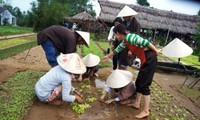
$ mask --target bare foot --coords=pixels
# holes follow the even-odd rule
[[[135,103],[130,103],[132,104],[128,104],[126,105],[134,108],[137,109],[141,108],[139,107],[141,106]]]
[[[72,82],[75,82],[76,80],[75,75],[73,74],[71,74]]]
[[[124,105],[132,103],[131,102],[131,100],[127,99],[128,100],[124,100],[119,103],[123,105]]]
[[[100,76],[96,73],[93,75],[96,77]]]
[[[78,82],[82,82],[82,78],[78,78]]]
[[[77,80],[76,79],[72,79],[72,82],[76,82]]]
[[[148,116],[149,116],[149,112],[141,111],[143,112],[140,112],[137,116],[136,114],[135,118],[140,119],[144,118]]]

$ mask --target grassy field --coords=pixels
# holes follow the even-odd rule
[[[189,65],[196,67],[200,69],[200,62],[197,60],[199,59],[197,55],[190,55],[186,57],[180,59],[180,62],[184,64]],[[178,58],[169,58],[175,61],[178,61]]]
[[[100,59],[104,57],[104,55],[102,51],[100,49],[95,43],[93,40],[90,40],[90,47],[88,48],[85,46],[82,47],[82,55],[83,57],[90,53],[97,55],[101,58]],[[110,65],[110,63],[108,62],[104,64],[100,63],[98,66],[101,68],[104,67],[109,67]]]
[[[33,28],[24,27],[14,26],[1,26],[0,29],[0,36],[11,35],[20,34],[29,33],[33,32]]]
[[[36,40],[36,36],[29,36],[27,37],[23,37],[11,39],[5,40],[1,40],[0,43],[0,49],[2,49],[6,48],[20,44],[21,44],[35,40]]]

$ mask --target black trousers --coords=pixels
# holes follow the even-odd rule
[[[157,61],[157,57],[154,52],[155,51],[150,50],[146,50],[148,51],[145,51],[146,60],[146,64],[145,62],[144,65],[140,68],[137,79],[136,80],[136,92],[142,93],[144,95],[150,95],[150,88],[149,88],[152,82],[154,74],[156,69]]]

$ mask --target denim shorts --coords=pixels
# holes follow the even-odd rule
[[[53,44],[51,40],[46,40],[48,41],[43,42],[41,45],[43,49],[45,52],[46,58],[51,67],[53,67],[57,65],[58,65],[56,57],[57,57],[56,52],[55,46]]]

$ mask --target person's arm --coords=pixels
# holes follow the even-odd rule
[[[150,43],[148,40],[143,38],[136,34],[134,34],[130,33],[126,35],[126,40],[129,44],[134,45],[139,47],[144,48],[148,47]]]
[[[76,99],[78,103],[82,103],[83,101],[80,96],[74,95],[70,95],[70,92],[72,87],[70,79],[71,79],[71,76],[70,75],[64,79],[62,83],[62,97],[63,101],[70,102],[74,102]]]
[[[136,45],[137,46],[143,48],[147,48],[147,47],[155,52],[156,56],[157,54],[158,56],[159,52],[155,47],[150,41],[139,36],[139,35],[134,34],[130,35],[132,34],[128,35],[127,36],[128,42],[129,42]]]
[[[147,47],[155,52],[156,56],[157,55],[159,54],[159,50],[157,50],[153,44],[146,39],[143,38],[136,34],[129,34],[126,36],[126,40],[129,41],[127,42],[133,45],[135,45],[142,48],[147,48]]]
[[[117,54],[126,48],[126,44],[125,46],[124,42],[122,42],[116,47],[118,48],[113,49],[115,50],[111,52],[107,55],[102,58],[102,63],[105,63],[110,57],[111,59],[113,55],[114,56],[116,54]]]
[[[153,50],[156,55],[157,55],[161,52],[157,49],[156,49],[154,45],[150,43],[148,47],[149,49]]]
[[[108,55],[104,56],[101,61],[103,62],[101,63],[104,63],[110,58],[113,56],[114,56],[114,51],[111,51]]]
[[[114,37],[114,32],[113,31],[114,27],[111,27],[109,32],[108,39],[107,37],[108,41],[114,41],[113,35]]]

